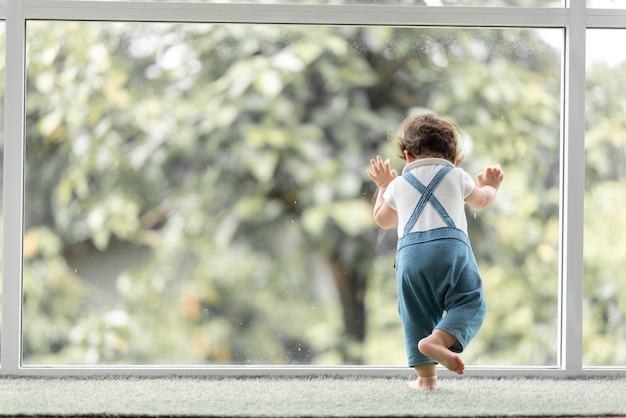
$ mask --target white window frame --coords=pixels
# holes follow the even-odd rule
[[[0,18],[6,21],[6,49],[4,138],[3,231],[2,332],[0,344],[0,375],[81,375],[104,374],[127,375],[313,375],[317,374],[386,376],[407,374],[411,371],[405,367],[340,366],[333,367],[309,366],[83,366],[70,367],[22,365],[22,268],[24,189],[24,157],[25,53],[26,21],[32,20],[147,21],[241,23],[277,23],[481,27],[513,27],[559,28],[565,31],[563,109],[562,113],[561,230],[561,262],[559,270],[559,354],[556,367],[468,367],[467,374],[475,376],[505,376],[516,375],[562,377],[585,375],[626,374],[626,367],[583,367],[582,359],[583,285],[583,232],[585,165],[584,134],[585,130],[585,55],[587,28],[626,28],[626,10],[586,9],[585,0],[572,0],[568,6],[561,8],[386,6],[378,5],[237,4],[58,0],[5,0],[6,4],[0,4]],[[453,376],[444,369],[442,375]]]

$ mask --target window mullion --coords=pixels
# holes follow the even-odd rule
[[[585,159],[584,139],[585,127],[585,66],[586,32],[586,7],[584,1],[573,1],[570,7],[570,21],[566,31],[565,77],[566,81],[565,94],[565,132],[563,173],[562,180],[564,196],[563,231],[563,246],[561,325],[561,364],[567,375],[578,375],[582,369],[582,327],[583,315],[582,311],[583,295],[583,239]]]
[[[1,368],[3,374],[17,374],[21,360],[21,315],[22,293],[22,241],[23,197],[24,101],[24,89],[25,67],[24,63],[25,29],[22,0],[11,0],[7,5],[6,38],[6,47],[4,127],[5,138],[4,149],[4,162],[3,207],[4,219],[3,232],[4,236],[3,255],[2,310]]]

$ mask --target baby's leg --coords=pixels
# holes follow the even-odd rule
[[[436,389],[437,385],[436,365],[431,363],[432,364],[423,364],[415,366],[415,368],[418,378],[415,380],[407,383],[407,386],[412,389],[419,390],[431,390]]]
[[[420,352],[438,362],[450,370],[463,375],[465,365],[458,355],[449,350],[449,347],[457,343],[457,339],[447,332],[440,329],[435,329],[431,335],[419,341],[418,346]]]

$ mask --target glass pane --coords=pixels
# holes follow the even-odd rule
[[[372,156],[381,152],[401,168],[395,145],[386,139],[407,116],[426,108],[454,119],[465,131],[467,155],[463,165],[470,174],[498,161],[508,176],[496,205],[484,211],[468,211],[470,233],[490,304],[488,319],[464,356],[468,365],[555,365],[557,360],[561,59],[562,31],[533,29],[471,29],[263,25],[43,22],[27,23],[27,68],[26,223],[24,273],[24,364],[337,364],[406,365],[402,333],[396,307],[394,269],[395,233],[381,233],[371,218],[374,188],[365,171]]]
[[[622,99],[626,91],[626,51],[607,47],[626,41],[626,30],[587,30],[587,49],[590,53],[587,65],[586,117],[587,123],[585,140],[586,152],[586,171],[584,245],[584,364],[588,366],[610,365],[615,366],[626,366],[626,281],[623,276],[626,269],[626,237],[620,231],[626,227],[626,214],[624,210],[626,202],[626,107]]]

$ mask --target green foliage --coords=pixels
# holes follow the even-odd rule
[[[470,234],[482,272],[490,307],[487,323],[466,354],[469,363],[555,365],[557,353],[560,137],[561,57],[532,30],[241,25],[48,22],[30,22],[28,28],[25,279],[25,363],[76,364],[404,364],[404,347],[396,311],[392,232],[378,232],[370,214],[374,188],[364,172],[370,158],[379,152],[391,157],[397,152],[387,137],[410,114],[426,107],[454,119],[467,135],[465,168],[472,174],[493,161],[502,163],[507,176],[497,204],[486,211],[468,212]]]

